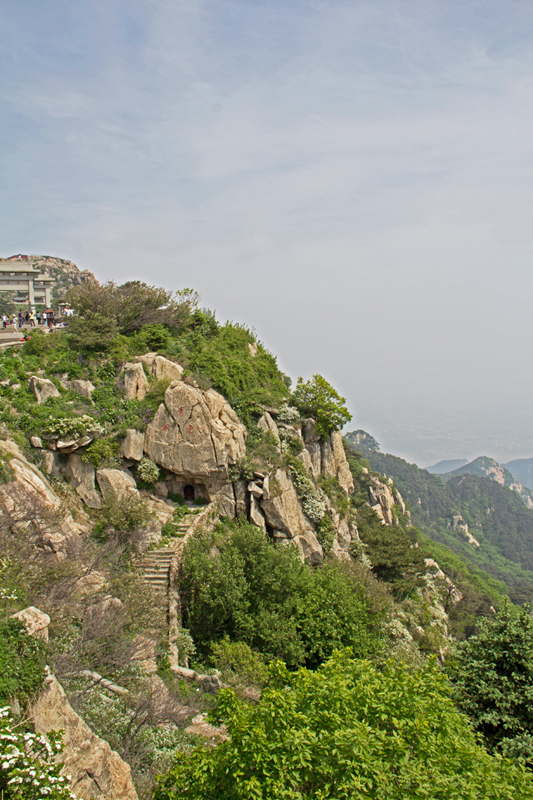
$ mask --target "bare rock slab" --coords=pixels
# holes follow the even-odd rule
[[[36,376],[30,377],[28,385],[30,390],[34,395],[38,403],[41,404],[51,397],[59,397],[60,393],[52,381]]]
[[[70,786],[75,795],[82,800],[138,800],[138,796],[133,785],[130,768],[110,746],[107,742],[98,737],[71,707],[63,689],[55,677],[49,674],[46,679],[45,688],[33,708],[32,717],[37,734],[46,734],[53,730],[62,730],[64,749],[61,757],[64,763],[62,773],[71,776]]]
[[[105,468],[96,471],[96,478],[100,489],[105,500],[112,499],[120,500],[124,496],[132,493],[138,496],[138,492],[134,478],[127,472],[117,469],[111,469]]]
[[[120,450],[120,455],[124,458],[130,460],[139,461],[142,459],[144,450],[144,433],[141,432],[134,429],[127,429],[126,436],[122,443]]]

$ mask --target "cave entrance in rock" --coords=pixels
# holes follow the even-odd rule
[[[188,484],[184,486],[183,491],[183,495],[186,501],[190,501],[193,502],[195,499],[195,490],[193,485],[189,484]]]

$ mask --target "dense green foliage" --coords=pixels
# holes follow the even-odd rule
[[[358,656],[365,656],[380,647],[379,623],[383,613],[374,608],[353,568],[335,563],[316,571],[302,563],[295,548],[274,546],[257,527],[247,524],[236,524],[229,526],[219,525],[215,531],[190,540],[186,546],[180,587],[183,611],[183,623],[190,631],[201,655],[208,654],[212,644],[226,637],[233,641],[243,642],[269,659],[282,658],[291,668],[303,663],[311,667],[317,666],[337,647],[351,645]]]
[[[223,690],[214,720],[226,724],[230,738],[213,748],[198,747],[189,756],[181,755],[155,791],[154,800],[248,800],[252,798],[268,800],[350,800],[368,798],[375,800],[444,800],[455,797],[465,800],[508,800],[533,798],[533,780],[523,770],[497,757],[489,756],[475,739],[466,718],[455,709],[443,674],[431,663],[414,673],[402,665],[389,664],[380,672],[367,661],[354,660],[347,651],[335,655],[314,673],[303,669],[291,674],[281,664],[271,666],[271,680],[256,706],[240,702],[231,690]]]
[[[145,325],[162,323],[172,328],[181,328],[197,305],[198,297],[196,293],[187,289],[175,293],[137,281],[131,281],[121,285],[110,281],[103,284],[85,283],[69,288],[66,298],[81,318],[103,321],[112,321],[121,334],[141,329]],[[82,332],[90,337],[91,333],[89,325],[84,327],[79,323],[75,327],[79,337]]]
[[[508,588],[511,597],[516,603],[533,598],[533,512],[526,508],[518,495],[488,478],[466,475],[454,477],[445,484],[442,479],[398,457],[369,450],[361,451],[374,469],[393,478],[396,486],[410,506],[414,524],[429,538],[445,545],[461,557],[468,572],[475,576],[477,591],[495,600],[506,590],[496,581],[503,581]],[[478,548],[469,543],[461,531],[453,529],[453,517],[460,515],[480,544]],[[496,580],[491,582],[489,576]]]
[[[477,635],[458,645],[450,669],[450,674],[455,687],[455,696],[460,707],[470,718],[474,726],[483,736],[489,751],[526,760],[533,766],[533,620],[527,605],[518,616],[510,614],[506,608],[491,618],[482,620]]]
[[[345,405],[346,399],[340,396],[334,388],[320,375],[316,373],[310,381],[304,382],[302,378],[299,378],[291,399],[292,404],[305,416],[312,417],[317,420],[316,429],[318,434],[323,437],[327,437],[333,430],[339,430],[352,419]]]
[[[44,643],[28,635],[22,622],[17,619],[7,619],[0,623],[0,707],[15,697],[22,706],[31,700],[41,687],[44,679],[44,668],[46,661],[46,648]]]

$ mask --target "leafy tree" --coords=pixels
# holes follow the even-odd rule
[[[332,386],[320,375],[316,373],[311,380],[304,383],[302,377],[298,378],[297,385],[292,395],[292,403],[303,413],[316,419],[317,423],[316,430],[324,439],[334,430],[339,430],[352,418],[345,405],[346,399],[340,396]]]
[[[230,738],[213,748],[198,747],[189,754],[178,754],[172,770],[159,781],[153,800],[178,800],[185,797],[195,800],[298,800],[350,800],[368,798],[378,800],[446,800],[455,796],[468,800],[533,799],[533,780],[523,769],[497,756],[490,756],[476,741],[466,717],[456,710],[445,678],[432,661],[414,674],[402,664],[388,664],[381,672],[368,662],[354,660],[347,651],[338,652],[315,673],[302,669],[290,674],[280,663],[271,666],[271,680],[256,706],[239,701],[231,689],[222,690],[213,721],[225,724]]]
[[[227,636],[231,641],[240,641],[269,658],[282,658],[291,668],[303,663],[313,667],[330,655],[334,647],[351,645],[359,655],[366,655],[379,647],[379,623],[382,613],[373,608],[359,579],[348,568],[335,563],[320,570],[314,570],[302,562],[295,548],[274,546],[261,530],[247,523],[227,527],[219,526],[215,532],[191,539],[185,549],[180,588],[181,592],[184,624],[191,632],[201,654],[208,654],[213,644]]]
[[[68,327],[69,339],[70,344],[73,349],[83,351],[95,351],[99,352],[109,350],[118,331],[117,323],[113,316],[109,316],[99,311],[93,311],[88,309],[83,316],[70,318]]]
[[[127,333],[141,329],[144,325],[155,324],[164,324],[174,329],[181,328],[194,310],[198,301],[198,294],[189,288],[174,293],[158,287],[150,286],[140,281],[130,281],[121,285],[110,281],[101,285],[90,283],[70,288],[66,298],[80,316],[86,317],[89,312],[97,313],[115,321],[120,333]]]
[[[517,616],[511,614],[506,607],[492,618],[486,618],[481,621],[478,634],[459,644],[450,671],[455,688],[455,695],[461,709],[470,717],[475,728],[481,732],[490,751],[521,758],[533,764],[533,620],[526,605]]]

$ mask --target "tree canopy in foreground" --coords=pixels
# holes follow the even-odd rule
[[[354,660],[349,650],[338,652],[314,673],[304,668],[292,673],[278,663],[271,666],[271,680],[257,705],[249,705],[238,699],[232,690],[223,690],[213,721],[225,724],[230,738],[214,747],[198,747],[189,754],[179,754],[171,771],[159,781],[154,800],[304,800],[353,800],[358,797],[380,800],[446,800],[455,796],[467,800],[533,799],[533,781],[530,775],[510,761],[488,754],[476,739],[466,717],[456,710],[445,678],[433,662],[413,673],[402,664],[389,663],[381,672],[368,661]]]

